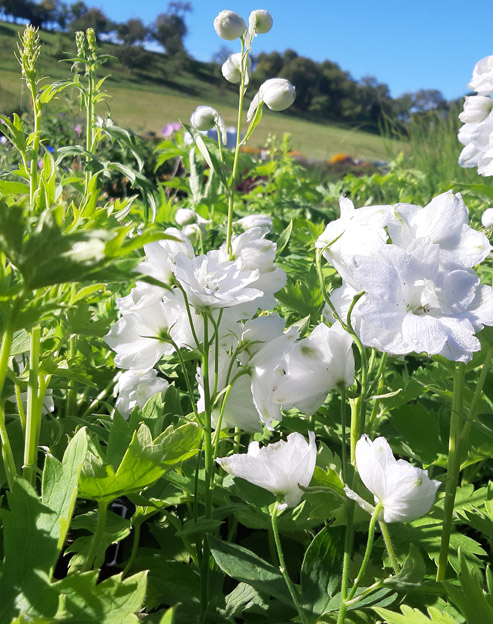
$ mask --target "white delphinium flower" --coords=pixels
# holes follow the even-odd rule
[[[218,14],[214,20],[214,28],[219,37],[226,40],[231,41],[235,40],[243,36],[247,28],[245,21],[239,14],[229,10],[223,10]]]
[[[261,10],[255,10],[250,13],[249,20],[249,34],[251,39],[258,34],[264,34],[268,32],[272,29],[273,23],[273,19],[271,15],[268,11],[260,9]]]
[[[239,83],[241,80],[243,55],[240,53],[234,53],[228,57],[228,59],[222,64],[221,71],[226,80],[234,84]],[[249,82],[252,66],[252,62],[250,57],[247,57],[246,63],[245,80],[245,84],[246,86]]]
[[[136,270],[141,273],[149,276],[165,284],[171,285],[173,282],[173,270],[175,258],[178,254],[184,254],[190,258],[194,258],[195,254],[192,244],[186,235],[176,228],[166,228],[165,233],[172,235],[176,240],[163,240],[157,241],[144,245],[144,249],[146,256],[146,260],[138,265]]]
[[[243,271],[258,271],[258,278],[250,285],[260,290],[263,294],[261,298],[252,302],[250,317],[254,314],[257,308],[264,309],[272,309],[278,304],[274,297],[274,293],[280,290],[286,284],[287,276],[284,270],[276,266],[275,261],[277,245],[264,237],[269,232],[264,228],[257,227],[249,229],[245,232],[232,238],[231,245],[232,257],[240,262]],[[219,249],[225,259],[229,257],[225,243]]]
[[[266,81],[260,86],[259,90],[253,99],[247,113],[247,122],[253,118],[258,107],[265,103],[270,110],[277,111],[281,111],[287,109],[294,101],[296,96],[296,92],[295,88],[288,80],[280,78],[274,78]]]
[[[240,259],[232,261],[224,258],[224,254],[217,250],[213,250],[204,255],[191,259],[182,254],[176,257],[174,271],[175,277],[184,289],[191,304],[198,310],[205,308],[215,309],[236,306],[244,304],[262,296],[262,291],[252,286],[259,278],[259,270],[244,270]]]
[[[250,443],[247,454],[238,454],[215,459],[229,474],[242,478],[271,492],[282,500],[278,506],[279,510],[296,507],[301,500],[303,492],[299,486],[307,487],[311,480],[315,468],[317,452],[314,433],[310,431],[308,444],[302,435],[296,432],[288,435],[286,439],[260,448],[258,441]]]
[[[437,490],[441,484],[438,480],[430,480],[426,470],[415,467],[403,459],[396,460],[386,439],[382,437],[376,439],[372,442],[366,434],[357,442],[355,452],[356,466],[360,477],[365,486],[374,496],[374,502],[384,505],[379,519],[385,522],[405,522],[414,520],[426,514],[431,508],[435,500]],[[348,497],[356,501],[366,511],[373,513],[375,508],[346,486],[345,491]]]
[[[270,216],[262,214],[252,214],[241,218],[234,222],[234,225],[237,225],[246,230],[257,227],[265,228],[268,232],[272,230],[273,224],[272,218]]]
[[[492,229],[493,227],[493,207],[490,207],[485,210],[482,215],[481,220],[482,224],[485,229]]]
[[[465,97],[463,112],[459,113],[459,119],[464,123],[477,123],[485,120],[493,109],[493,101],[490,97],[478,95]]]
[[[277,337],[282,336],[285,326],[285,320],[275,313],[268,315],[264,315],[248,321],[243,325],[238,345],[239,347],[238,358],[241,363],[245,364],[267,343]]]
[[[356,257],[353,278],[366,293],[356,304],[354,312],[359,318],[359,336],[364,344],[395,355],[401,355],[413,352],[441,355],[450,360],[467,362],[481,346],[474,334],[485,325],[493,325],[493,288],[481,285],[475,273],[458,264],[440,262],[440,250],[438,246],[417,241],[413,249],[404,250],[394,245],[387,245],[381,249],[378,257]]]
[[[329,328],[323,323],[314,328],[310,336],[295,343],[287,350],[285,357],[284,375],[280,380],[274,393],[275,400],[287,410],[295,406],[306,416],[311,416],[324,402],[329,391],[341,384],[348,388],[354,381],[354,359],[352,351],[352,338],[338,323]]]
[[[286,362],[286,355],[291,346],[298,337],[299,333],[295,327],[291,327],[288,331],[264,344],[253,356],[250,361],[251,371],[251,386],[254,403],[261,420],[268,429],[273,429],[273,420],[282,421],[281,406],[276,399],[276,391],[285,374]]]
[[[488,95],[493,93],[493,55],[490,55],[477,62],[473,70],[473,76],[469,84],[469,87],[481,95]]]
[[[107,344],[116,352],[115,363],[119,368],[130,369],[136,371],[146,371],[150,369],[160,360],[162,356],[171,354],[175,349],[174,345],[170,343],[170,337],[178,348],[192,349],[197,347],[195,336],[201,342],[203,322],[201,317],[191,310],[190,315],[194,325],[195,337],[191,327],[182,291],[176,288],[169,291],[164,291],[164,296],[148,305],[131,310],[127,309],[105,337]]]
[[[202,105],[197,107],[190,117],[190,124],[196,129],[200,131],[208,131],[217,127],[221,135],[222,144],[226,144],[227,140],[227,131],[223,120],[216,109],[209,106],[204,106]]]
[[[165,379],[158,377],[158,373],[154,368],[145,372],[138,372],[130,370],[123,372],[119,377],[115,389],[117,393],[117,398],[115,406],[118,411],[126,420],[137,405],[142,409],[149,399],[159,393],[163,396],[169,387],[169,383]]]
[[[385,247],[388,235],[384,228],[388,223],[391,217],[391,207],[386,205],[378,206],[371,206],[355,209],[353,202],[342,196],[339,200],[340,212],[340,218],[329,223],[320,237],[316,240],[316,247],[323,250],[322,254],[327,261],[335,267],[343,279],[352,284],[352,269],[353,259],[356,254],[363,256],[377,256],[381,248]]]
[[[454,194],[450,190],[433,198],[431,202],[423,208],[409,204],[398,204],[394,207],[395,215],[393,222],[389,223],[388,230],[393,243],[404,248],[415,245],[417,240],[438,244],[440,248],[440,255],[443,260],[458,261],[468,268],[475,266],[484,260],[491,250],[491,246],[485,234],[469,227],[469,214],[460,194]]]

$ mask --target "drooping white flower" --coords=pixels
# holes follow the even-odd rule
[[[394,219],[388,226],[388,230],[394,244],[404,248],[415,245],[418,239],[439,245],[441,258],[458,261],[468,268],[475,266],[484,260],[491,250],[491,246],[485,234],[469,227],[469,214],[460,194],[448,191],[433,198],[431,202],[423,208],[409,204],[397,204],[394,208]]]
[[[463,110],[459,115],[459,119],[464,123],[476,123],[484,121],[488,116],[493,108],[493,101],[490,97],[478,95],[464,97],[465,98]]]
[[[137,372],[130,370],[123,372],[118,379],[116,388],[117,394],[117,399],[115,405],[116,409],[124,418],[128,418],[130,414],[137,405],[142,409],[149,399],[159,393],[162,395],[167,391],[169,384],[166,380],[160,377],[154,368],[145,372]]]
[[[482,95],[488,95],[493,93],[493,55],[490,55],[477,62],[473,70],[473,75],[469,85],[472,90]]]
[[[489,229],[493,228],[493,207],[491,207],[484,210],[484,211],[481,218],[482,226],[483,224],[484,228]]]
[[[249,32],[251,39],[258,34],[264,34],[270,31],[273,25],[273,19],[271,15],[268,11],[259,9],[261,10],[255,10],[250,13],[249,20]]]
[[[238,14],[229,10],[222,10],[216,17],[214,21],[214,28],[219,37],[226,40],[232,41],[242,37],[247,29],[244,19]]]
[[[382,437],[376,439],[372,442],[367,435],[363,435],[356,445],[355,456],[358,473],[363,483],[374,496],[375,503],[383,503],[383,509],[379,519],[388,522],[405,522],[414,520],[428,513],[435,500],[436,492],[441,485],[440,481],[430,479],[426,470],[415,467],[405,460],[396,460],[386,439]],[[358,502],[362,508],[371,513],[375,510],[371,505],[346,486],[345,491],[348,497]]]
[[[310,336],[294,343],[286,353],[285,358],[284,375],[277,385],[274,395],[276,400],[286,409],[296,406],[305,416],[311,416],[324,402],[329,391],[335,388],[339,384],[343,384],[346,388],[354,382],[354,358],[352,352],[352,338],[338,323],[329,328],[326,324],[322,323],[315,327]]]
[[[241,80],[243,55],[240,53],[234,53],[228,57],[228,59],[222,64],[221,71],[226,80],[234,84],[239,83]],[[248,85],[252,67],[252,62],[250,57],[247,57],[245,71],[245,84]]]
[[[266,81],[260,86],[259,90],[253,99],[247,113],[247,121],[250,121],[254,116],[257,109],[262,103],[266,104],[268,108],[274,111],[281,111],[287,109],[294,101],[296,96],[296,92],[295,88],[288,80],[280,78],[274,78]]]
[[[262,296],[262,291],[252,286],[259,278],[259,270],[244,270],[240,260],[231,261],[224,258],[224,255],[217,250],[213,250],[204,255],[191,259],[182,254],[176,257],[174,271],[176,278],[185,291],[191,304],[198,310],[205,308],[216,309],[237,306],[251,301]]]
[[[299,486],[307,487],[310,482],[315,468],[316,458],[316,452],[315,436],[313,432],[308,432],[309,442],[300,434],[295,432],[288,435],[287,439],[260,448],[258,441],[250,443],[247,454],[236,454],[229,457],[215,459],[227,472],[270,491],[283,501],[277,506],[279,510],[296,507],[301,500],[303,493]]]
[[[205,219],[193,210],[186,208],[179,208],[175,214],[175,220],[178,225],[182,226],[194,224],[205,225],[210,223],[210,220]],[[186,254],[190,256],[188,257],[193,257],[193,255]]]

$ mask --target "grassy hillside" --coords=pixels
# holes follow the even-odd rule
[[[113,118],[118,124],[139,132],[152,132],[159,134],[163,126],[172,121],[181,120],[188,121],[190,115],[196,106],[202,104],[212,105],[218,109],[228,125],[235,124],[237,95],[236,88],[223,79],[216,65],[191,61],[184,67],[176,66],[162,54],[150,53],[150,62],[144,71],[131,72],[117,61],[106,64],[101,75],[110,74],[105,86],[111,96],[110,106]],[[286,113],[272,113],[267,110],[263,120],[249,144],[255,147],[263,146],[269,132],[280,136],[286,131],[292,135],[293,148],[313,160],[327,160],[337,153],[349,154],[354,158],[373,160],[389,159],[389,152],[397,153],[403,146],[395,142],[389,142],[376,135],[341,125],[313,123]],[[0,22],[0,110],[11,110],[19,104],[25,108],[29,105],[26,94],[23,90],[18,63],[14,55],[16,48],[17,33],[22,30],[21,26]],[[40,64],[44,75],[52,79],[65,79],[70,71],[70,63],[60,61],[75,55],[75,43],[70,35],[43,31],[41,35],[43,46]],[[101,47],[109,54],[115,54],[119,46],[105,42]]]

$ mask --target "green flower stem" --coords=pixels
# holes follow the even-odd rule
[[[227,189],[228,199],[227,231],[226,246],[227,253],[231,256],[232,252],[232,245],[231,247],[232,235],[233,212],[234,204],[235,184],[238,171],[238,165],[240,149],[243,106],[245,90],[246,64],[246,59],[242,67],[239,91],[238,118],[237,121],[237,133],[232,172],[229,185],[229,189]],[[242,60],[245,55],[245,50],[244,39],[241,37],[241,48]]]
[[[489,346],[484,361],[482,365],[480,374],[476,384],[474,394],[467,413],[467,420],[464,425],[460,438],[460,447],[463,453],[467,449],[470,430],[477,412],[482,395],[483,388],[491,361],[493,357],[493,346]]]
[[[34,126],[32,135],[33,139],[32,154],[30,168],[30,205],[33,206],[34,198],[35,193],[38,187],[38,158],[40,142],[40,130],[41,108],[40,108],[36,90],[36,82],[33,78],[27,81],[33,105]]]
[[[367,545],[361,566],[347,600],[351,600],[354,596],[360,584],[366,570],[370,557],[373,545],[375,529],[378,518],[378,516],[383,508],[383,505],[380,501],[376,506],[370,520],[368,532],[368,538]]]
[[[207,316],[204,314],[203,318],[204,322],[204,340],[202,358],[202,367],[205,411],[204,442],[205,468],[205,512],[206,518],[210,518],[212,511],[212,491],[213,469],[212,436],[212,410],[209,381],[209,352],[208,321]]]
[[[341,417],[342,437],[341,453],[342,469],[342,474],[343,482],[347,484],[347,439],[346,406],[346,389],[343,382],[340,385],[340,392],[341,394],[340,399],[341,403],[340,410]]]
[[[440,549],[436,579],[437,583],[445,579],[448,558],[448,554],[452,524],[455,498],[460,469],[461,449],[461,434],[463,403],[463,394],[465,375],[465,363],[459,362],[455,366],[454,375],[453,396],[450,425],[449,442],[449,450],[444,507],[444,517]]]
[[[4,404],[2,400],[0,400],[0,439],[2,443],[2,456],[4,467],[6,473],[8,485],[10,490],[13,488],[14,480],[17,475],[17,470],[11,446],[9,437],[7,432],[5,419]]]
[[[77,404],[77,395],[74,380],[70,380],[67,393],[66,402],[66,416],[76,416]],[[71,366],[76,356],[77,352],[76,341],[76,336],[72,335],[69,339],[69,350],[68,359]]]
[[[98,501],[98,520],[96,530],[93,536],[88,555],[80,572],[86,572],[93,568],[96,559],[99,553],[99,551],[104,534],[107,513],[108,501]]]
[[[15,382],[15,388],[16,402],[20,420],[22,429],[24,434],[25,434],[26,423],[26,419],[24,407],[21,396],[21,390],[18,384]]]
[[[32,485],[34,485],[36,464],[37,462],[37,450],[38,434],[40,426],[39,421],[41,417],[41,405],[39,405],[39,376],[38,371],[40,350],[41,330],[39,325],[32,329],[30,344],[30,359],[29,363],[30,367],[28,389],[26,423],[24,450],[24,456],[23,477]]]
[[[393,569],[396,574],[398,574],[400,570],[400,567],[396,557],[394,551],[391,541],[389,532],[387,526],[387,525],[382,519],[379,523],[382,534],[388,555]]]
[[[140,540],[141,526],[142,523],[139,521],[134,523],[133,527],[134,531],[133,539],[131,551],[129,558],[122,572],[122,577],[126,576],[130,570],[137,555]]]
[[[218,447],[220,439],[220,434],[224,411],[229,394],[232,388],[232,385],[229,385],[225,391],[224,395],[222,400],[220,414],[216,426],[215,430],[213,443],[214,451],[214,457],[217,457],[218,451]]]
[[[180,349],[173,339],[172,340],[170,336],[169,340],[170,344],[174,347],[181,366],[187,389],[194,414],[198,422],[200,421],[193,390],[184,359],[182,353]]]
[[[353,525],[354,519],[355,501],[349,500],[347,504],[347,513],[345,537],[343,564],[341,587],[341,602],[337,622],[337,624],[344,624],[347,607],[346,600],[348,594],[349,580],[349,571],[353,545],[354,534]]]
[[[279,535],[277,523],[278,502],[273,505],[271,515],[272,530],[280,566],[280,570],[285,580],[287,587],[300,618],[304,624],[308,624],[308,621],[301,606],[297,590],[296,589],[287,572]]]

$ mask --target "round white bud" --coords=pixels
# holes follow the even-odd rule
[[[485,210],[482,215],[481,220],[482,224],[486,230],[487,229],[493,228],[493,207],[490,207]]]
[[[176,223],[181,226],[189,225],[197,222],[197,218],[198,216],[196,212],[190,209],[185,208],[181,208],[176,211],[175,218]]]
[[[219,116],[217,110],[209,106],[198,106],[192,114],[190,118],[190,122],[192,126],[198,130],[205,131],[212,129],[214,127]]]
[[[222,10],[217,16],[214,21],[214,28],[219,37],[226,40],[233,41],[243,36],[247,28],[244,19],[238,14],[232,11],[226,10]]]
[[[242,53],[236,53],[231,55],[230,55],[221,68],[222,73],[225,79],[232,83],[239,83],[241,80],[241,75]],[[252,61],[248,56],[246,64],[245,84],[248,84],[252,66]]]
[[[264,10],[255,10],[250,13],[249,19],[249,27],[251,36],[258,34],[264,34],[270,31],[273,25],[273,19],[271,15],[268,11]]]
[[[253,117],[258,107],[262,102],[266,104],[268,108],[274,111],[281,111],[287,109],[294,101],[296,96],[296,92],[295,88],[288,80],[280,78],[274,78],[266,81],[261,85],[258,92],[252,101],[247,114],[247,120],[250,121]]]

